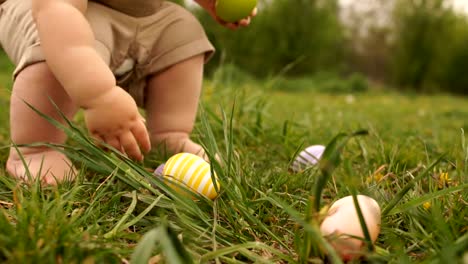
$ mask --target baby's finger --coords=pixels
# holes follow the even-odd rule
[[[253,17],[255,17],[257,15],[258,11],[257,7],[255,7],[252,11],[250,16]]]
[[[239,28],[239,24],[237,22],[235,23],[229,23],[225,24],[226,27],[232,30],[235,30]]]
[[[101,148],[103,147],[105,141],[102,136],[101,136],[98,134],[92,134],[92,139],[95,145],[96,145]]]
[[[141,123],[146,124],[146,120],[144,116],[140,114],[139,115],[139,119],[143,122]]]
[[[251,22],[251,18],[249,16],[248,18],[242,19],[239,23],[239,25],[244,26],[248,26],[250,23]]]
[[[119,140],[117,137],[110,136],[105,138],[105,143],[106,143],[117,150],[118,151],[122,152],[123,150]]]
[[[237,28],[237,26],[233,23],[222,22],[221,25],[223,25],[223,26],[228,28],[232,30],[236,30]]]
[[[149,136],[146,127],[142,124],[138,124],[133,127],[132,127],[131,131],[138,144],[143,152],[148,153],[151,149],[151,144]]]
[[[132,133],[129,131],[120,136],[120,142],[125,152],[128,156],[137,160],[142,160],[143,156],[136,140]]]

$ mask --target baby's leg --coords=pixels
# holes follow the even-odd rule
[[[188,59],[176,64],[165,70],[151,77],[148,82],[146,98],[147,123],[153,146],[167,154],[172,154],[180,152],[186,152],[195,154],[206,158],[203,148],[199,145],[193,142],[189,137],[194,125],[202,84],[204,61],[204,53]]]
[[[17,145],[44,142],[61,144],[65,142],[66,136],[64,133],[35,112],[25,103],[25,101],[44,114],[57,120],[63,121],[51,101],[52,100],[65,115],[69,118],[73,116],[77,109],[62,87],[53,75],[45,63],[36,63],[22,70],[16,77],[11,97],[10,114],[11,137],[13,142]],[[40,177],[42,182],[46,184],[55,184],[66,179],[72,179],[75,175],[75,171],[70,161],[65,155],[58,151],[45,147],[19,147],[18,150],[12,147],[10,150],[10,155],[6,165],[6,168],[9,174],[16,178],[28,181],[28,170],[33,178]],[[24,165],[21,156],[23,157],[27,165],[27,169]]]

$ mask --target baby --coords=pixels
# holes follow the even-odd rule
[[[18,179],[27,180],[27,171],[46,184],[56,184],[66,179],[72,179],[76,173],[69,159],[59,151],[45,147],[23,146],[41,142],[63,144],[66,140],[66,135],[32,110],[28,104],[45,114],[63,123],[54,103],[68,119],[72,119],[78,109],[83,109],[86,125],[92,137],[113,147],[132,158],[138,160],[153,147],[162,148],[170,153],[187,152],[204,156],[203,148],[189,138],[193,128],[202,85],[204,63],[210,58],[214,50],[201,25],[191,13],[180,6],[163,0],[0,0],[0,44],[16,66],[10,106],[11,139],[19,148],[11,148],[6,167],[7,172]],[[215,0],[194,0],[222,25],[232,29],[248,25],[256,10],[248,17],[236,23],[227,23],[218,18],[215,9]],[[146,123],[138,111],[138,106],[146,110]],[[22,157],[26,160],[27,166],[23,165]]]

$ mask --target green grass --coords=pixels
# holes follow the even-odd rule
[[[445,95],[429,96],[405,95],[373,91],[354,95],[334,95],[310,92],[306,89],[293,93],[283,92],[279,89],[269,90],[270,85],[251,82],[239,83],[217,78],[206,82],[202,107],[194,135],[212,154],[218,150],[225,165],[213,164],[222,184],[221,195],[214,201],[194,201],[178,195],[146,171],[143,167],[154,168],[165,159],[154,154],[149,156],[143,164],[134,163],[114,153],[107,153],[95,147],[87,140],[81,118],[66,131],[71,137],[67,145],[67,154],[82,168],[78,181],[55,188],[41,188],[37,185],[27,187],[19,185],[5,175],[3,168],[8,154],[8,90],[11,86],[11,66],[0,59],[0,108],[0,156],[0,261],[10,263],[142,263],[151,257],[154,263],[289,263],[320,263],[324,258],[318,248],[327,248],[327,243],[316,233],[320,216],[313,207],[317,181],[330,173],[331,178],[320,192],[319,208],[354,192],[369,195],[378,201],[383,210],[382,227],[375,251],[366,255],[366,261],[373,263],[462,263],[468,247],[468,182],[468,149],[466,132],[468,128],[468,99]],[[345,142],[340,133],[350,134],[365,129],[369,134],[349,138],[341,152],[341,162],[331,159],[329,170],[312,169],[301,173],[291,173],[288,166],[298,150],[313,144],[326,144],[336,139],[330,149],[339,150],[338,146]]]

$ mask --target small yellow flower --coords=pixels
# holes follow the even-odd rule
[[[206,85],[205,83],[204,90],[204,95],[207,100],[211,99],[214,93],[215,89],[214,85],[212,84],[214,83],[207,83]]]
[[[370,184],[369,183],[375,182],[379,183],[383,181],[385,177],[382,173],[378,172],[376,173],[375,174],[368,177],[367,176],[366,183]]]
[[[444,180],[445,181],[450,180],[449,176],[447,172],[442,172],[441,174],[440,172],[439,178],[440,180]]]
[[[376,182],[380,182],[384,179],[384,175],[383,174],[379,172],[380,173],[378,173],[374,175],[374,179]]]
[[[385,165],[382,165],[368,177],[367,176],[366,183],[376,182],[379,183],[383,181],[387,177],[383,173],[387,167],[387,165],[383,164]]]
[[[423,205],[424,209],[429,210],[431,207],[431,203],[429,202],[425,202]]]
[[[452,179],[450,178],[448,173],[446,172],[442,172],[439,174],[438,183],[438,187],[441,189],[445,187],[446,186],[450,185],[452,183]]]

